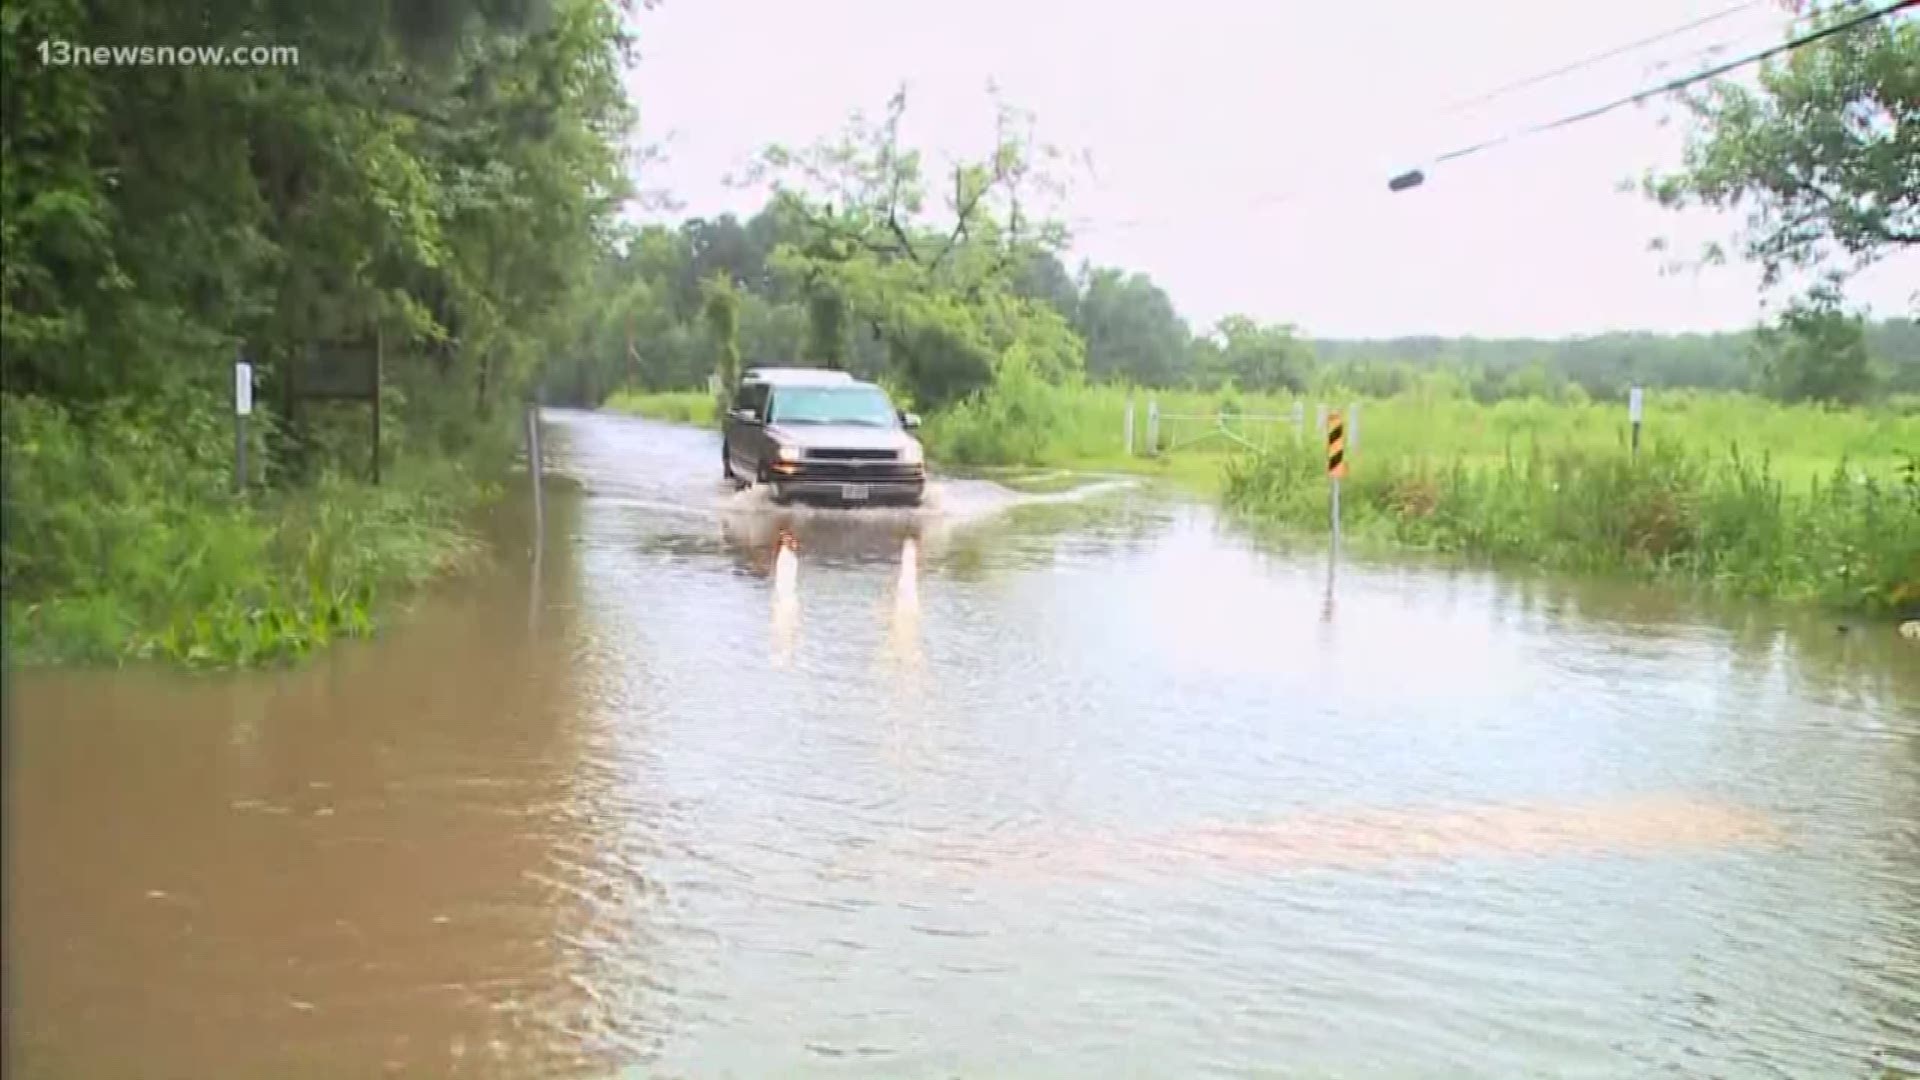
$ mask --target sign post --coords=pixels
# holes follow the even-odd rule
[[[1341,481],[1346,474],[1345,451],[1345,430],[1340,410],[1334,409],[1327,416],[1327,468],[1331,483],[1331,496],[1330,503],[1333,544],[1338,544],[1340,533],[1340,497]]]
[[[1643,389],[1636,386],[1630,389],[1628,405],[1631,429],[1630,440],[1630,451],[1632,456],[1637,457],[1643,416]]]
[[[244,493],[247,487],[246,434],[247,417],[251,414],[253,401],[252,364],[238,358],[244,354],[237,350],[234,368],[235,384],[235,479],[236,491]]]

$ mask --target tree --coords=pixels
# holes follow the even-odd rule
[[[1920,245],[1920,20],[1884,18],[1803,47],[1761,67],[1757,89],[1724,80],[1681,100],[1693,123],[1682,169],[1669,175],[1648,177],[1645,190],[1669,209],[1703,204],[1717,209],[1746,208],[1745,255],[1761,266],[1769,288],[1788,270],[1823,268],[1838,278],[1897,251]],[[1830,3],[1810,12],[1815,27],[1859,15],[1857,5]]]
[[[917,404],[931,410],[973,394],[991,383],[998,359],[1028,332],[1024,322],[1038,315],[1034,305],[1003,305],[999,299],[1013,294],[1016,273],[1036,255],[1057,252],[1065,243],[1065,230],[1045,212],[1061,188],[1048,169],[1055,152],[1034,142],[1031,116],[1001,105],[994,148],[983,160],[954,162],[935,182],[918,151],[901,144],[899,131],[907,96],[900,90],[877,123],[858,113],[840,136],[801,150],[769,147],[747,178],[771,183],[777,212],[800,234],[778,244],[769,256],[776,278],[809,303],[809,358],[834,365],[845,361],[854,328],[886,344],[887,376]]]
[[[1862,318],[1844,311],[1835,292],[1823,289],[1793,303],[1781,316],[1778,326],[1760,330],[1756,337],[1754,355],[1760,382],[1772,396],[1785,401],[1821,401],[1855,405],[1866,397],[1874,381]]]
[[[1191,334],[1166,293],[1146,275],[1105,268],[1088,270],[1078,309],[1077,327],[1086,340],[1088,374],[1097,379],[1127,379],[1142,385],[1167,386],[1177,381],[1187,356]]]
[[[1294,337],[1292,326],[1262,326],[1247,317],[1235,315],[1222,319],[1216,327],[1215,335],[1220,341],[1217,363],[1240,389],[1264,391],[1286,390],[1297,392],[1306,386],[1311,360],[1308,346]]]
[[[716,273],[702,282],[703,316],[714,361],[712,371],[718,378],[723,409],[726,396],[730,394],[740,375],[739,311],[741,301],[739,292],[725,273]]]
[[[1012,288],[1016,295],[1047,303],[1070,323],[1077,319],[1079,306],[1079,288],[1073,277],[1053,252],[1045,250],[1033,252],[1015,273]]]

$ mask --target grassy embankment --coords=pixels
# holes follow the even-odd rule
[[[1729,594],[1806,601],[1862,612],[1909,611],[1920,599],[1920,420],[1910,409],[1840,410],[1781,405],[1745,395],[1671,392],[1649,397],[1640,456],[1629,454],[1623,407],[1506,400],[1489,407],[1455,399],[1400,398],[1362,403],[1359,444],[1351,449],[1343,502],[1343,533],[1360,543],[1386,543],[1583,572],[1675,580]],[[1322,450],[1287,442],[1270,452],[1238,458],[1225,467],[1224,502],[1252,517],[1316,531],[1327,528],[1327,487]]]
[[[257,486],[243,500],[232,491],[232,434],[226,404],[215,395],[181,391],[166,400],[115,404],[80,418],[41,399],[9,396],[4,401],[5,489],[5,635],[10,663],[169,661],[195,667],[241,666],[300,656],[337,638],[371,633],[385,599],[467,564],[480,550],[471,528],[473,511],[495,493],[513,447],[507,428],[465,437],[463,452],[429,449],[430,438],[412,439],[397,418],[388,421],[391,466],[381,487],[325,470],[311,481]],[[318,433],[341,444],[323,460],[348,461],[364,455],[364,437],[351,421]],[[256,475],[276,467],[260,423],[250,453]]]
[[[1344,500],[1345,533],[1356,543],[1401,545],[1581,571],[1676,579],[1734,594],[1820,602],[1855,611],[1899,610],[1920,603],[1920,465],[1920,413],[1898,403],[1858,411],[1782,405],[1740,393],[1664,392],[1648,396],[1640,458],[1629,456],[1624,407],[1617,403],[1552,403],[1535,399],[1483,403],[1417,394],[1361,401]],[[1267,449],[1251,453],[1217,437],[1149,459],[1125,455],[1121,436],[1129,391],[1114,386],[1065,391],[1028,389],[929,418],[925,436],[936,462],[965,465],[1019,465],[1146,474],[1213,496],[1252,518],[1308,530],[1327,528],[1324,459],[1315,435],[1296,442],[1290,423],[1242,425],[1243,433]],[[1225,406],[1237,412],[1288,417],[1296,400],[1286,395],[1153,392],[1163,415],[1210,414]],[[642,415],[710,423],[711,398],[693,395],[620,395],[609,406]],[[1208,429],[1204,423],[1170,420],[1161,423],[1162,443],[1183,443]],[[1137,439],[1144,444],[1146,392],[1134,391]]]

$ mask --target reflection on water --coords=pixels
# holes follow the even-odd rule
[[[798,560],[795,552],[796,542],[790,534],[783,534],[776,545],[773,579],[773,624],[774,658],[777,666],[785,667],[791,660],[797,636],[799,617],[799,601],[797,580]]]
[[[920,637],[920,615],[918,542],[911,536],[902,541],[897,577],[894,586],[887,632],[887,656],[905,669],[918,670],[923,660]]]
[[[28,674],[7,680],[7,1073],[43,1077],[1197,1074],[1878,1076],[1920,1072],[1920,669],[1912,645],[1769,607],[1697,604],[1669,592],[1350,557],[1259,544],[1200,509],[1129,492],[1029,503],[976,481],[923,513],[775,509],[719,483],[711,432],[555,413],[551,454],[587,491],[551,499],[543,561],[527,568],[524,520],[508,518],[500,572],[442,590],[398,631],[290,672],[186,680],[149,672]]]

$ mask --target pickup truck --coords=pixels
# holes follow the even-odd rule
[[[897,410],[883,389],[843,372],[815,369],[762,367],[745,372],[723,421],[722,472],[737,485],[763,484],[777,504],[799,499],[832,501],[843,504],[886,503],[917,505],[923,500],[926,482],[924,448],[914,434],[920,424],[917,416]]]

